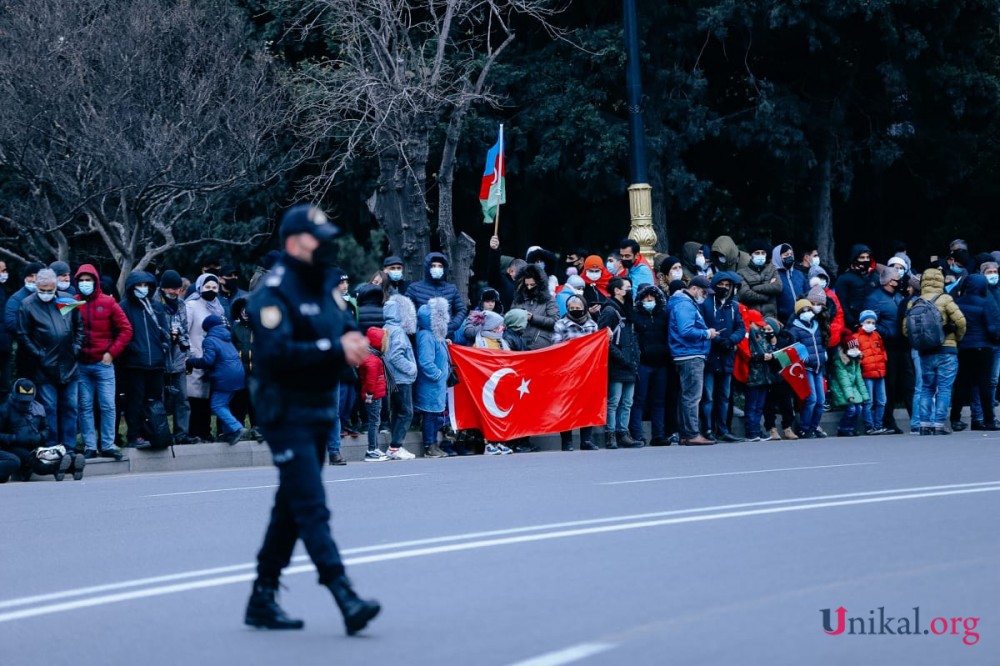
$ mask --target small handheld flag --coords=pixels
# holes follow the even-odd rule
[[[499,216],[499,205],[506,203],[505,184],[505,164],[503,126],[501,123],[497,143],[489,149],[487,156],[480,192],[480,200],[484,216],[484,224],[495,223],[495,235]]]
[[[85,305],[85,301],[78,301],[71,297],[59,297],[56,301],[59,313],[65,316],[72,312],[73,309]]]

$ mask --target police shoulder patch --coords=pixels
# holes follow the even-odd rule
[[[281,310],[276,306],[264,306],[260,312],[260,320],[262,325],[267,329],[271,330],[275,329],[281,324],[282,318]]]

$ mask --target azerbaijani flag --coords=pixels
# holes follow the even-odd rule
[[[779,363],[781,367],[780,375],[789,385],[799,399],[803,400],[810,395],[812,389],[807,377],[805,368],[802,359],[808,357],[808,351],[802,343],[797,343],[774,352],[773,356]]]
[[[503,127],[501,123],[497,143],[489,149],[487,156],[480,192],[480,200],[483,212],[485,224],[493,223],[499,211],[499,205],[506,203],[505,186],[505,164]]]
[[[85,301],[78,301],[71,297],[60,297],[56,300],[58,308],[58,311],[64,316],[68,315],[72,310],[85,304]]]

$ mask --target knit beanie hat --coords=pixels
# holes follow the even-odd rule
[[[778,320],[774,318],[770,317],[765,317],[764,321],[766,325],[771,327],[774,332],[780,331],[782,327]]]
[[[506,327],[516,332],[521,332],[526,328],[528,321],[528,312],[522,309],[514,308],[504,315],[504,323]]]
[[[31,262],[26,265],[24,270],[23,277],[27,277],[32,275],[36,275],[38,271],[43,269],[47,266],[39,262]]]
[[[830,281],[828,272],[821,266],[812,266],[809,270],[808,275],[811,285],[814,278],[822,278],[826,279],[828,285]]]
[[[483,311],[483,321],[482,330],[487,331],[494,331],[504,324],[504,317],[492,311]]]
[[[807,295],[807,298],[810,303],[816,305],[825,305],[827,300],[826,294],[824,289],[818,285],[816,285],[810,289]]]
[[[69,264],[65,262],[61,261],[53,261],[49,266],[50,269],[54,271],[57,276],[67,275],[71,272]]]
[[[669,274],[670,269],[677,264],[682,264],[681,259],[677,257],[672,255],[667,255],[662,261],[660,265],[660,272],[664,274]]]
[[[759,251],[770,252],[771,249],[767,241],[758,238],[751,240],[748,244],[748,252],[752,254]]]
[[[167,270],[161,275],[160,282],[160,287],[163,288],[173,289],[182,287],[183,283],[180,274],[174,270]]]
[[[202,329],[207,332],[216,326],[223,325],[222,319],[216,315],[210,315],[204,319],[202,323]]]
[[[813,303],[809,300],[804,298],[796,301],[794,308],[796,315],[804,310],[811,310]]]
[[[595,270],[602,270],[605,268],[604,263],[600,256],[594,255],[590,255],[585,259],[584,266],[584,271]]]
[[[863,323],[865,321],[870,319],[876,321],[878,320],[878,316],[876,312],[872,310],[865,310],[860,313],[859,319],[859,323]]]
[[[566,282],[566,284],[574,289],[580,290],[584,288],[586,284],[583,279],[583,278],[578,275],[574,274],[575,275],[570,275]]]

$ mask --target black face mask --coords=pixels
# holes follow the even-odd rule
[[[577,322],[581,322],[587,318],[587,312],[583,310],[578,311],[570,310],[569,309],[568,314],[570,319]]]
[[[621,263],[624,268],[629,269],[634,266],[634,259],[623,259],[622,258]]]
[[[787,268],[791,268],[794,264],[795,261],[793,257],[782,258],[782,264],[787,270]]]
[[[224,289],[228,292],[234,292],[238,287],[238,280],[235,278],[230,278],[228,279],[223,279],[221,282]]]
[[[211,291],[205,291],[200,293],[203,300],[205,300],[209,302],[214,301],[217,297],[217,292]]]
[[[714,289],[716,296],[717,300],[721,301],[726,299],[729,295],[730,291],[728,288],[718,288],[718,287]]]
[[[538,291],[537,285],[533,287],[525,287],[525,291],[526,295],[530,296],[534,296]]]

